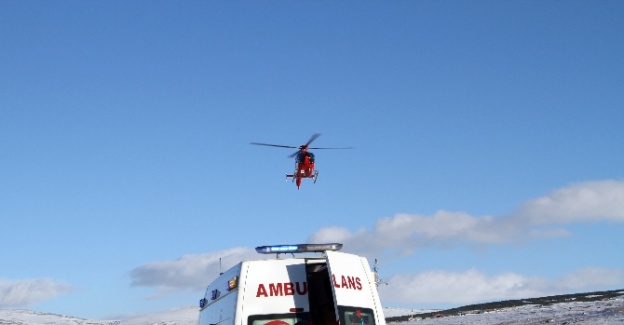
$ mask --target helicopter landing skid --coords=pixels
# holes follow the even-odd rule
[[[314,172],[314,176],[312,177],[313,179],[313,183],[315,184],[317,180],[319,172],[317,171],[319,170],[315,170]]]

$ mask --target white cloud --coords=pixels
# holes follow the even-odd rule
[[[531,224],[558,224],[574,222],[595,221],[624,221],[624,181],[608,180],[575,184],[568,187],[556,190],[545,196],[527,202],[518,213],[520,217],[527,218]]]
[[[46,278],[39,278],[37,279],[29,279],[13,281],[4,279],[0,279],[0,307],[21,306],[25,306],[44,301],[69,292],[73,289],[67,284]]]
[[[378,255],[382,253],[390,255],[406,255],[426,246],[449,247],[459,244],[468,244],[480,246],[493,244],[514,243],[530,238],[550,238],[570,235],[569,231],[562,227],[548,228],[554,225],[560,225],[578,222],[601,221],[624,221],[624,181],[607,180],[577,184],[554,191],[548,195],[526,202],[518,212],[505,216],[496,217],[488,216],[472,216],[463,212],[453,212],[441,210],[430,216],[402,214],[380,219],[371,230],[362,229],[352,232],[345,228],[333,227],[321,229],[310,236],[309,242],[326,242],[337,241],[343,243],[350,251],[366,256]]]
[[[192,254],[183,256],[176,260],[147,263],[134,269],[130,272],[131,282],[131,286],[143,286],[157,288],[161,294],[176,291],[194,291],[203,290],[208,283],[214,279],[218,275],[220,271],[224,271],[242,260],[248,259],[252,256],[257,257],[257,253],[247,248],[233,248],[227,250],[202,254]]]
[[[616,269],[589,268],[576,271],[565,275],[558,279],[547,279],[539,277],[530,277],[514,273],[507,273],[491,276],[475,269],[471,269],[463,272],[431,271],[415,274],[397,275],[387,280],[388,285],[379,286],[381,298],[385,303],[432,304],[460,305],[507,299],[518,299],[545,296],[557,294],[581,292],[588,290],[599,290],[624,285],[624,271]]]
[[[335,241],[343,243],[350,251],[364,255],[372,255],[387,252],[400,255],[412,254],[418,248],[434,245],[448,246],[463,242],[469,242],[489,244],[506,242],[518,237],[518,227],[514,227],[516,220],[510,219],[503,220],[489,216],[479,217],[474,217],[462,212],[439,211],[430,216],[399,214],[395,216],[379,220],[374,226],[372,231],[361,229],[352,233],[348,229],[333,227],[321,229],[308,238],[309,242],[330,242]]]
[[[558,287],[565,290],[595,290],[595,288],[604,288],[612,286],[616,286],[621,287],[624,283],[624,270],[615,269],[593,268],[586,268],[564,275],[557,283]]]

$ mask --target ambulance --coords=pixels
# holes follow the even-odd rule
[[[376,275],[372,273],[366,258],[356,255],[339,252],[343,244],[331,243],[329,244],[309,244],[266,246],[256,247],[256,252],[264,254],[276,254],[276,259],[253,260],[241,262],[229,269],[208,285],[204,296],[200,301],[198,325],[386,325],[378,294],[375,279]],[[286,258],[279,258],[287,253]]]

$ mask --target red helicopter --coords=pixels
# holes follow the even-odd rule
[[[294,146],[280,145],[263,143],[251,142],[251,144],[256,145],[268,146],[286,148],[294,148],[299,150],[289,156],[290,158],[295,157],[295,170],[293,174],[286,174],[286,179],[291,178],[293,179],[299,189],[303,178],[312,178],[315,184],[319,174],[318,170],[315,170],[315,155],[307,149],[352,149],[352,147],[336,148],[331,148],[309,147],[312,142],[322,134],[316,133],[309,139],[307,143],[298,147]]]

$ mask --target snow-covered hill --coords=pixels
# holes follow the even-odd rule
[[[444,311],[434,312],[427,310],[415,310],[392,308],[384,308],[385,316],[391,320],[401,316],[412,315],[398,321],[390,323],[396,325],[458,325],[497,324],[501,325],[538,324],[590,324],[607,325],[624,324],[624,291],[617,291],[618,296],[602,299],[599,295],[597,301],[588,301],[567,299],[563,302],[555,301],[551,303],[531,303],[519,306],[494,309],[463,310],[452,315]],[[0,325],[37,325],[41,324],[54,325],[196,325],[198,313],[198,307],[193,306],[117,320],[92,320],[80,318],[26,310],[0,309]],[[421,315],[433,315],[423,319]]]
[[[47,313],[43,313],[34,311],[26,310],[4,309],[0,309],[0,324],[23,325],[46,324],[72,325],[77,324],[89,324],[98,325],[111,324],[116,323],[113,321],[93,321],[75,317]]]
[[[147,314],[119,320],[93,320],[47,313],[42,313],[34,311],[22,310],[0,309],[0,325],[10,324],[15,325],[78,325],[76,324],[85,325],[196,325],[199,307],[189,307],[174,309],[167,311]]]
[[[567,302],[548,305],[526,305],[493,310],[468,312],[460,315],[420,319],[416,318],[403,322],[391,324],[410,325],[483,325],[487,324],[508,325],[522,325],[555,324],[565,325],[569,324],[584,325],[607,325],[624,324],[624,296],[604,301],[581,302]]]

